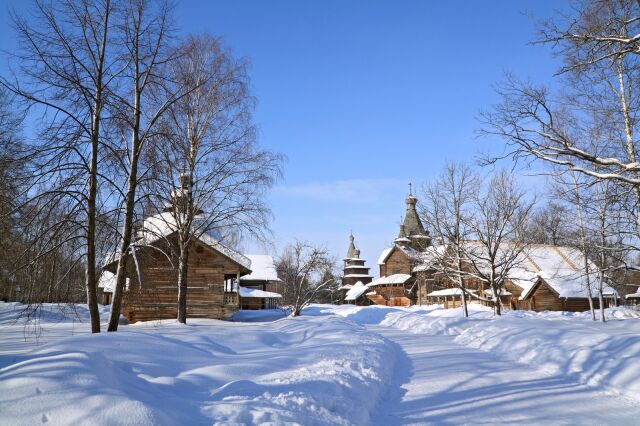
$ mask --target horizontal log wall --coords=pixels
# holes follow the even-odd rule
[[[123,313],[131,322],[177,318],[178,276],[177,272],[178,262],[175,257],[170,261],[155,249],[139,249],[136,253],[138,268],[129,261],[128,275],[132,283],[124,296]],[[187,280],[187,318],[198,318],[226,319],[238,309],[238,294],[224,294],[224,280],[240,272],[238,265],[211,249],[198,245],[190,250]],[[168,247],[163,247],[164,251],[168,253]]]

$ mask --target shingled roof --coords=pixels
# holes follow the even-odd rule
[[[349,245],[347,253],[345,260],[350,259],[359,259],[360,254],[360,250],[355,246],[354,237],[352,233],[351,233],[349,237]]]
[[[418,236],[427,236],[428,234],[425,230],[416,210],[417,198],[410,194],[407,197],[405,201],[407,207],[402,226],[404,233],[403,231],[405,237]]]

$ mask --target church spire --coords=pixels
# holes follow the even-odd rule
[[[346,259],[355,259],[359,258],[359,251],[356,247],[355,245],[353,233],[351,231],[349,238],[349,245],[346,257]]]
[[[400,231],[397,240],[400,243],[410,243],[409,245],[423,249],[430,244],[430,237],[428,231],[426,231],[421,221],[417,212],[416,205],[418,200],[412,193],[412,184],[408,184],[410,188],[409,195],[405,198],[406,208],[405,214],[400,226]]]

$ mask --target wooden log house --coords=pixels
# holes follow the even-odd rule
[[[134,253],[130,254],[126,274],[128,285],[123,297],[123,315],[131,322],[177,318],[177,275],[176,231],[171,231],[171,213],[165,212],[146,219]],[[195,240],[189,252],[187,282],[187,318],[226,319],[239,309],[240,305],[238,286],[241,277],[251,273],[251,260],[227,247],[208,234],[204,234]],[[115,275],[118,263],[117,259],[111,259],[102,268]]]

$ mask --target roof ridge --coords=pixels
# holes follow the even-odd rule
[[[533,266],[536,270],[537,272],[541,272],[542,270],[539,266],[533,259],[529,254],[523,251],[523,253],[526,257],[527,259]]]
[[[579,270],[575,264],[561,251],[559,247],[555,246],[553,246],[553,248],[561,257],[574,271],[575,272],[579,272]]]

